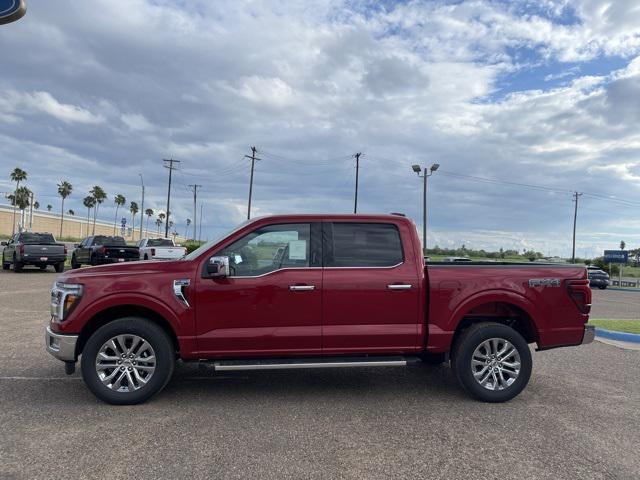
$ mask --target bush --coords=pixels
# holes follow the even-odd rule
[[[181,245],[186,248],[187,254],[188,254],[192,252],[201,246],[205,242],[186,242]]]

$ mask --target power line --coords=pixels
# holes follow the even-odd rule
[[[165,238],[168,238],[169,223],[170,211],[170,201],[171,189],[172,175],[172,171],[178,169],[172,165],[175,163],[180,163],[180,161],[172,159],[163,159],[163,167],[169,169],[168,193],[167,196],[166,218],[165,229]]]

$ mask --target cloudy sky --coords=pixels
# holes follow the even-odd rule
[[[182,161],[175,177],[171,208],[181,234],[194,211],[188,184],[202,184],[200,199],[204,202],[203,236],[211,238],[245,219],[250,165],[245,156],[255,144],[262,160],[256,164],[253,213],[352,212],[356,153],[361,151],[359,210],[363,212],[404,212],[421,225],[421,182],[411,170],[411,164],[442,164],[429,183],[429,244],[483,248],[531,248],[558,255],[570,255],[573,210],[572,191],[584,192],[579,202],[577,255],[593,255],[624,240],[631,247],[640,246],[640,103],[640,10],[636,0],[427,1],[287,0],[224,1],[130,0],[126,2],[29,0],[27,14],[20,22],[0,27],[0,192],[11,191],[8,175],[15,165],[26,170],[39,203],[60,209],[55,184],[64,178],[75,186],[67,207],[83,212],[81,201],[93,184],[102,185],[110,196],[100,216],[113,218],[113,196],[118,193],[140,202],[139,172],[143,173],[147,189],[146,207],[164,209],[168,171],[162,168],[163,157]]]

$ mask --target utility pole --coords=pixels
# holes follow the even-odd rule
[[[180,163],[180,161],[172,159],[163,159],[163,162],[165,162],[164,167],[169,169],[169,179],[168,186],[167,205],[166,209],[165,230],[165,238],[168,238],[169,223],[170,211],[170,196],[171,192],[172,170],[178,169],[172,165],[175,163]]]
[[[575,191],[573,195],[575,204],[574,210],[573,229],[572,255],[572,263],[575,263],[575,255],[576,235],[577,212],[578,210],[578,200],[581,195],[582,197],[582,193]]]
[[[203,209],[203,205],[201,202],[200,209],[200,219],[199,230],[198,241],[201,242],[202,234],[202,227]]]
[[[30,203],[29,222],[29,228],[32,229],[33,221],[33,210],[34,196],[33,192],[30,192]]]
[[[361,155],[363,155],[359,152],[354,155],[354,156],[356,160],[356,171],[355,188],[354,209],[354,214],[357,213],[358,194],[359,172],[359,161]]]
[[[202,187],[202,185],[194,184],[190,184],[189,187],[193,190],[194,198],[194,209],[193,230],[193,240],[195,241],[197,237],[196,235],[197,229],[196,231],[197,209],[197,189],[201,187]]]
[[[252,190],[254,173],[254,169],[255,161],[260,161],[261,159],[256,157],[257,148],[254,146],[251,147],[252,152],[251,156],[245,154],[245,158],[251,159],[251,167],[250,184],[248,204],[248,208],[247,219],[250,219],[251,210]]]
[[[143,176],[140,172],[139,174],[141,181],[142,194],[141,205],[141,210],[140,208],[141,215],[140,232],[140,236],[139,240],[143,239],[143,232],[144,206],[145,192],[145,188],[143,180]]]

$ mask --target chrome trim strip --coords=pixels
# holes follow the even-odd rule
[[[248,276],[228,276],[225,278],[241,279],[258,278],[273,274],[278,272],[292,270],[320,270],[324,267],[287,267],[268,272],[260,275]]]
[[[410,284],[391,284],[387,285],[387,288],[391,290],[407,290],[412,288],[412,285]]]
[[[325,269],[392,269],[400,266],[404,264],[405,262],[403,261],[399,263],[391,266],[377,266],[371,267],[361,266],[339,267],[322,267]]]
[[[174,294],[178,300],[179,300],[188,308],[190,308],[190,305],[184,293],[184,288],[190,285],[190,279],[178,279],[173,281],[173,288]]]
[[[218,362],[214,362],[214,367],[216,371],[231,371],[254,370],[270,370],[289,369],[320,368],[335,368],[358,367],[391,366],[407,366],[407,360],[389,360],[387,361],[373,361],[351,362],[335,362],[299,363],[267,364],[237,364],[225,365]]]
[[[55,333],[47,326],[45,333],[45,346],[47,351],[53,356],[63,361],[76,361],[76,346],[79,335],[63,335]]]

